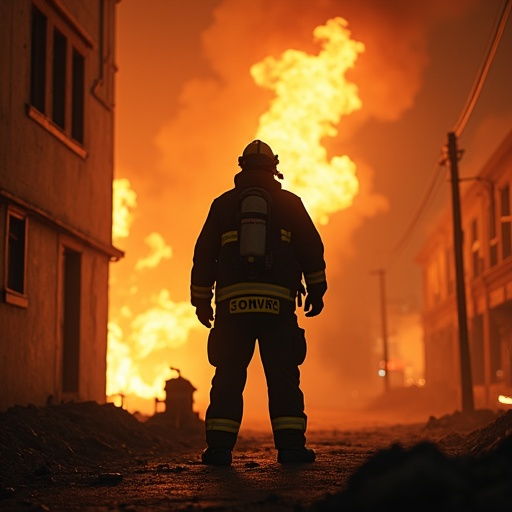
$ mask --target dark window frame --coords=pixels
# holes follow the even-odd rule
[[[68,94],[67,75],[67,67],[68,39],[58,28],[54,27],[53,32],[52,74],[52,87],[51,91],[52,111],[51,117],[54,124],[67,133],[67,121],[66,117],[67,111],[67,98]]]
[[[489,263],[490,267],[497,265],[498,261],[498,241],[496,221],[496,209],[495,188],[494,183],[490,182],[490,194],[489,215],[488,219],[489,247]]]
[[[470,243],[472,274],[473,278],[477,277],[481,274],[482,270],[482,263],[480,253],[479,225],[478,221],[475,217],[470,224],[470,228],[471,238]]]
[[[47,17],[38,9],[34,7],[32,11],[31,42],[30,81],[30,103],[42,113],[46,113],[46,102],[47,92],[46,88],[47,64],[47,35],[48,31],[47,26]]]
[[[4,284],[5,290],[5,302],[17,306],[26,308],[28,306],[27,283],[27,257],[28,235],[28,218],[25,213],[13,208],[8,207],[6,217],[6,226]]]
[[[511,190],[510,185],[507,183],[501,187],[499,196],[500,200],[500,223],[501,255],[502,261],[512,256],[512,223],[511,200]]]
[[[30,90],[27,114],[81,156],[86,157],[85,149],[86,91],[87,46],[73,23],[69,23],[58,13],[42,2],[32,2],[31,29]]]

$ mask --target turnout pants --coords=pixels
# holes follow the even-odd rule
[[[304,398],[300,386],[300,376],[299,365],[303,363],[306,355],[306,342],[303,329],[299,327],[295,313],[281,316],[265,313],[244,313],[233,315],[218,315],[208,338],[208,360],[216,368],[210,391],[210,402],[205,419],[207,445],[214,448],[227,448],[232,450],[236,442],[243,414],[243,392],[247,378],[247,368],[253,356],[257,339],[268,390],[268,405],[275,445],[276,449],[291,448],[299,448],[304,446],[307,417],[304,412]]]

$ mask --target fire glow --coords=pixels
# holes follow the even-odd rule
[[[286,177],[286,188],[300,195],[315,222],[326,225],[330,215],[350,207],[359,187],[355,165],[347,155],[329,157],[322,143],[326,137],[335,137],[341,119],[362,107],[356,85],[347,81],[346,72],[354,66],[359,54],[365,50],[363,44],[352,40],[345,20],[337,17],[314,29],[314,38],[322,47],[316,56],[297,50],[287,50],[278,58],[269,56],[251,67],[250,72],[256,85],[274,92],[275,96],[268,109],[260,118],[255,137],[266,141],[278,154],[283,163],[278,167]],[[154,232],[143,238],[150,252],[135,263],[129,283],[124,287],[113,278],[111,282],[110,293],[114,298],[110,307],[107,365],[107,397],[135,396],[150,400],[163,399],[164,382],[171,377],[172,350],[186,344],[192,331],[201,327],[189,302],[174,302],[171,291],[164,289],[155,290],[144,306],[144,300],[128,301],[139,293],[136,277],[138,273],[157,268],[162,261],[172,258],[172,249],[159,233]],[[131,223],[137,207],[137,196],[127,179],[117,179],[114,183],[113,241],[117,243],[129,236]],[[194,382],[194,366],[192,362],[186,376]],[[154,411],[142,411],[150,415]]]
[[[313,33],[315,40],[322,43],[322,48],[317,56],[294,50],[286,50],[279,59],[268,57],[251,67],[251,73],[257,85],[274,91],[276,96],[269,110],[261,116],[256,138],[266,141],[273,147],[279,148],[279,153],[284,164],[280,166],[287,179],[287,187],[302,197],[312,217],[321,224],[327,224],[329,215],[349,207],[358,190],[355,165],[347,155],[335,156],[328,161],[327,151],[322,144],[323,138],[337,136],[336,126],[343,117],[362,107],[355,84],[348,82],[345,73],[354,66],[358,56],[365,48],[361,43],[351,40],[346,21],[340,17],[329,20],[325,25],[316,27]]]

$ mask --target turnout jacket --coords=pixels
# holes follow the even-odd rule
[[[295,300],[299,291],[303,292],[302,277],[304,278],[307,293],[317,293],[321,298],[327,289],[325,271],[324,248],[320,235],[300,198],[291,192],[283,189],[280,183],[274,179],[272,173],[259,170],[243,170],[234,177],[235,187],[216,198],[212,203],[207,217],[195,245],[191,275],[191,304],[196,307],[209,303],[215,295],[217,312],[236,312],[236,300],[242,301],[246,299],[267,307],[264,311],[274,308],[274,313],[293,312],[295,308]],[[239,208],[240,194],[249,187],[264,188],[271,196],[271,214],[268,237],[271,254],[271,267],[262,269],[256,276],[248,277],[242,264],[239,252]]]

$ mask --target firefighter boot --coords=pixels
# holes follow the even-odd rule
[[[315,461],[316,455],[314,451],[305,447],[301,447],[299,448],[290,448],[282,449],[278,450],[278,456],[277,461],[281,464],[292,464],[311,463]]]
[[[232,462],[232,454],[231,450],[224,448],[216,448],[208,447],[202,454],[202,463],[207,465],[220,466],[230,466]]]
[[[202,463],[204,464],[216,466],[230,466],[232,462],[232,451],[235,445],[237,437],[237,434],[220,430],[206,430],[206,440],[208,447],[202,454]]]
[[[296,429],[284,429],[274,431],[274,437],[275,445],[278,451],[277,462],[281,464],[293,464],[310,463],[315,461],[316,455],[314,451],[305,447],[306,439],[304,433],[304,431]]]

